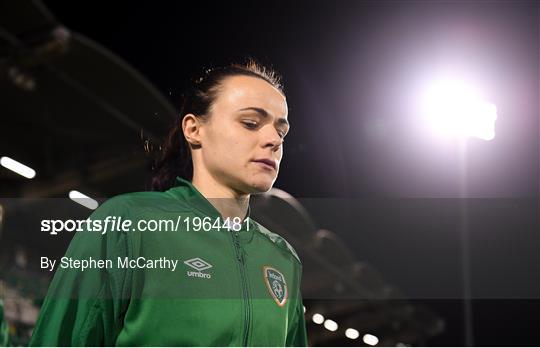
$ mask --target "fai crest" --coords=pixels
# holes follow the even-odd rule
[[[279,306],[283,306],[286,302],[288,297],[288,291],[286,283],[285,278],[281,272],[272,267],[264,266],[263,268],[264,280],[268,290],[276,302]]]

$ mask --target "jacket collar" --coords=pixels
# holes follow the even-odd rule
[[[219,211],[209,202],[207,198],[203,196],[191,182],[179,176],[177,176],[173,187],[168,190],[176,197],[187,201],[190,206],[191,206],[200,213],[206,216],[223,219]],[[249,220],[249,229],[256,228],[255,222],[251,218],[251,210],[249,204],[247,214],[244,220],[245,221]],[[245,230],[247,224],[244,222],[241,230]]]

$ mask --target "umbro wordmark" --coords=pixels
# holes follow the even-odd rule
[[[207,262],[202,259],[197,257],[198,258],[195,258],[184,261],[184,265],[185,264],[192,268],[196,270],[196,271],[187,270],[187,275],[190,277],[204,278],[209,279],[211,278],[211,274],[201,272],[201,271],[209,269],[213,267],[210,263]]]

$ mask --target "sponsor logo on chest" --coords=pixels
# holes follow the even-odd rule
[[[190,277],[202,278],[209,279],[211,278],[211,274],[203,272],[201,271],[206,270],[212,268],[213,266],[209,263],[200,258],[196,257],[198,258],[195,258],[184,261],[184,264],[188,265],[190,267],[196,271],[188,270],[186,274]]]

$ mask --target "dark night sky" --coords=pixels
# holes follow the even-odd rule
[[[352,198],[347,208],[313,214],[321,227],[332,229],[348,242],[358,258],[372,263],[392,282],[415,298],[460,298],[461,282],[460,183],[463,178],[456,143],[445,142],[424,133],[417,124],[413,103],[418,82],[448,64],[456,66],[483,85],[488,99],[498,105],[497,137],[492,141],[470,140],[465,165],[473,282],[477,297],[502,300],[498,302],[478,301],[475,307],[476,344],[483,345],[535,345],[531,323],[539,324],[537,315],[528,316],[523,307],[539,309],[538,302],[506,301],[502,299],[537,298],[540,293],[538,258],[538,196],[540,192],[539,120],[540,4],[534,1],[462,2],[375,2],[361,1],[228,3],[167,1],[139,3],[82,1],[72,2],[44,1],[51,11],[63,25],[100,43],[135,67],[175,104],[187,79],[206,64],[220,64],[248,55],[270,64],[283,74],[292,131],[287,138],[280,176],[275,185],[299,198]],[[434,303],[447,319],[450,327],[444,338],[431,344],[460,345],[462,336],[460,304]],[[496,340],[492,330],[500,332]]]
[[[281,173],[276,185],[297,196],[410,197],[457,197],[458,177],[455,144],[441,143],[419,132],[410,103],[414,98],[412,92],[419,77],[435,73],[439,67],[453,63],[481,82],[499,110],[496,139],[492,142],[472,141],[469,145],[469,194],[476,197],[527,196],[539,193],[538,180],[538,4],[534,2],[367,2],[309,3],[221,4],[199,3],[194,6],[176,2],[149,3],[133,6],[84,1],[75,3],[46,2],[57,18],[69,28],[92,38],[119,55],[141,72],[176,104],[184,82],[205,64],[218,63],[249,55],[271,64],[283,73],[293,128],[288,140]],[[305,171],[305,163],[310,163],[310,175],[297,175]]]

